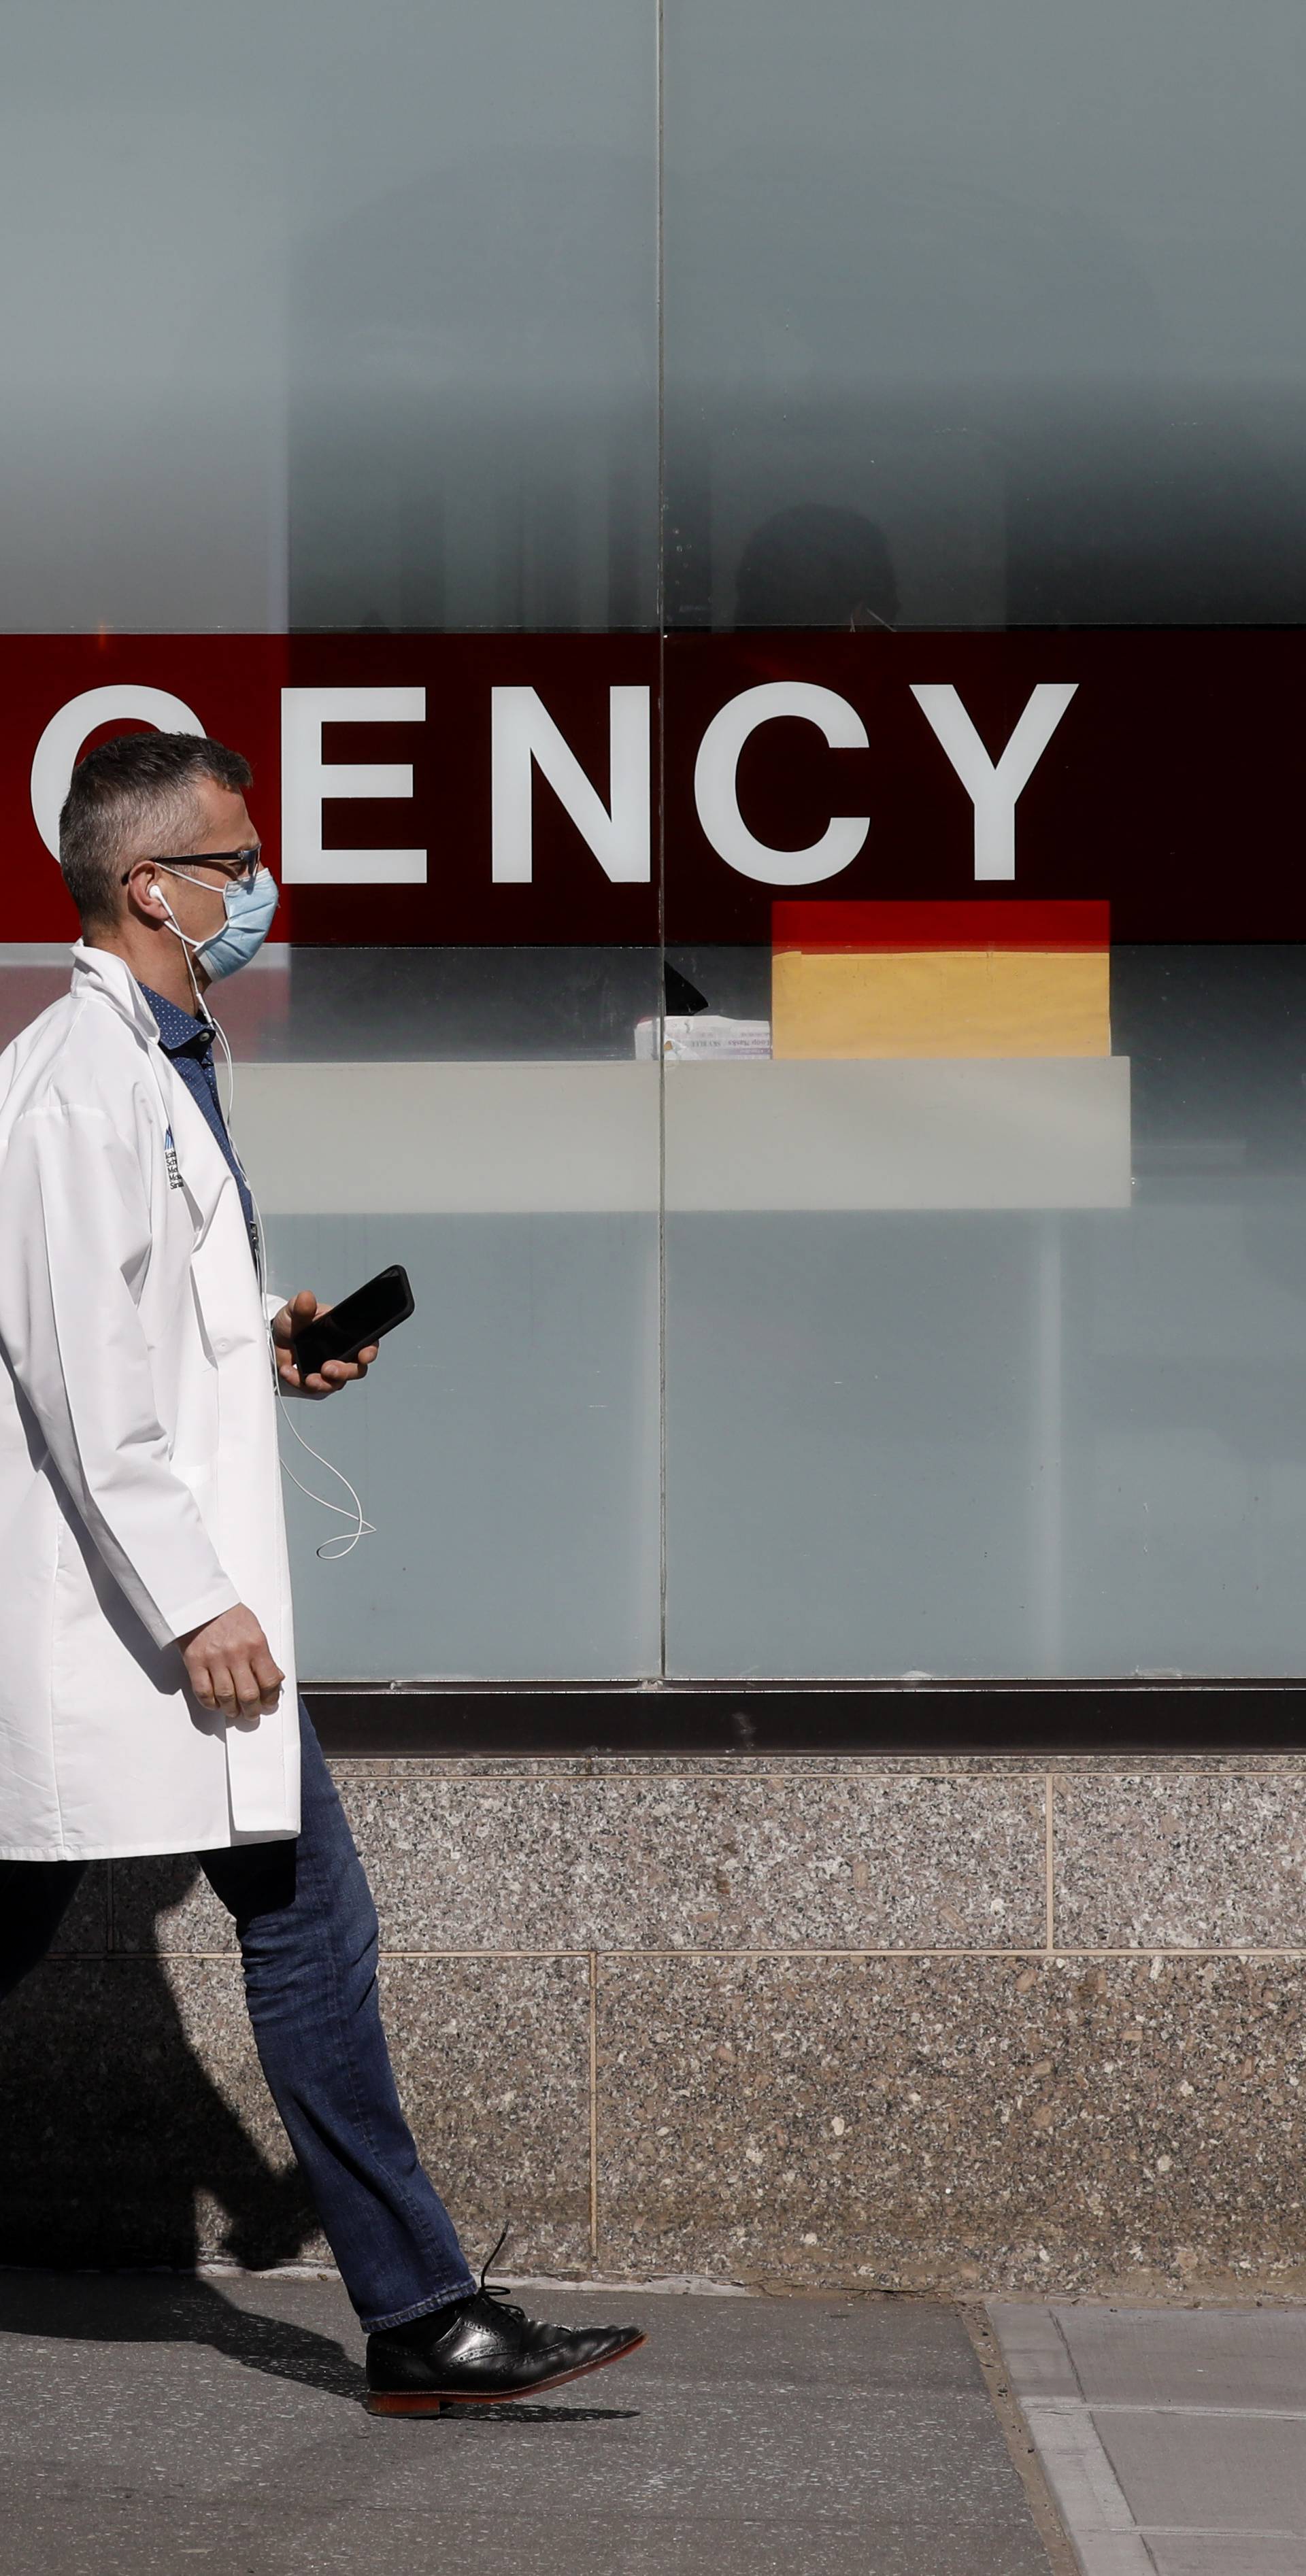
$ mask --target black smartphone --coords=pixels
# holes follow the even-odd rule
[[[405,1268],[394,1263],[301,1329],[292,1339],[292,1354],[301,1378],[320,1371],[326,1361],[349,1361],[413,1314],[415,1303]]]

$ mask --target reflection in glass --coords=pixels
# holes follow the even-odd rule
[[[1300,240],[1306,197],[1295,106],[1306,65],[1306,27],[1290,0],[1269,0],[1250,45],[1227,12],[1171,0],[1141,12],[1128,0],[1032,19],[1022,1],[915,0],[875,10],[841,0],[798,14],[774,0],[668,0],[665,12],[665,380],[668,619],[676,626],[763,622],[742,612],[757,535],[796,511],[857,513],[885,532],[903,627],[1100,623],[1297,622],[1306,596],[1306,498]],[[816,582],[777,623],[842,623]]]

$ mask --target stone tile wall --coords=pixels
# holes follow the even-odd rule
[[[335,1769],[378,1900],[391,2046],[419,2143],[473,2251],[512,2221],[511,2267],[910,2288],[1305,2288],[1306,1757],[1208,1757],[1032,1764],[1017,1760],[343,1761]],[[92,1871],[52,1959],[0,2012],[0,2260],[181,2261],[224,2251],[253,2263],[324,2255],[253,2056],[231,1926],[191,1861],[167,1859]]]

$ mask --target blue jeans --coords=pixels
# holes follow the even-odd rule
[[[399,2102],[380,2016],[376,1980],[378,1923],[369,1885],[307,1711],[301,1699],[302,1813],[298,1839],[211,1850],[198,1856],[211,1885],[235,1921],[243,1959],[246,1999],[263,2071],[351,2299],[367,2332],[402,2323],[470,2293],[475,2287],[451,2220],[422,2166]],[[83,1874],[82,1862],[0,1862],[0,1998],[44,1956]]]

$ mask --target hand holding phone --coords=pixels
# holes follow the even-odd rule
[[[360,1351],[375,1343],[414,1313],[415,1303],[404,1266],[394,1263],[335,1305],[293,1332],[289,1347],[301,1381],[321,1371],[326,1362],[353,1362]]]

